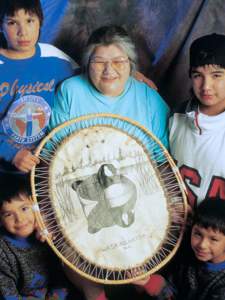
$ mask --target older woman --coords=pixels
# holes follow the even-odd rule
[[[106,26],[98,29],[93,32],[88,41],[83,57],[83,73],[79,76],[73,77],[63,82],[57,93],[49,127],[50,130],[60,124],[73,118],[93,113],[111,113],[130,118],[138,122],[152,132],[166,147],[168,146],[167,129],[168,107],[158,93],[142,82],[138,81],[132,76],[136,70],[136,64],[137,58],[134,45],[125,30],[118,26]]]
[[[124,29],[117,26],[107,26],[100,28],[93,32],[88,41],[86,49],[83,56],[83,72],[80,76],[76,76],[64,81],[61,85],[56,95],[54,107],[52,111],[49,128],[50,130],[60,124],[71,119],[84,115],[98,113],[110,113],[130,118],[138,122],[152,132],[166,147],[168,146],[167,127],[167,121],[169,110],[166,104],[157,92],[142,82],[138,81],[132,76],[136,70],[136,63],[137,59],[134,45]],[[83,289],[86,299],[91,300],[100,300],[106,299],[104,292],[101,286],[97,284],[81,278],[73,272],[65,267],[65,271],[73,283]]]

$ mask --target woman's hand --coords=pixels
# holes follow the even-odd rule
[[[14,158],[13,157],[12,163],[16,168],[23,172],[27,173],[31,171],[34,166],[40,162],[39,158],[34,155],[33,155],[31,151],[25,148],[17,152],[17,153]]]
[[[135,79],[137,79],[139,81],[146,83],[148,86],[157,91],[158,89],[154,82],[146,77],[141,73],[136,71],[134,75]]]

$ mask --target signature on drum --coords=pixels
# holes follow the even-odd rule
[[[131,237],[133,238],[126,239],[128,240],[123,240],[119,242],[116,242],[112,243],[101,249],[102,252],[104,252],[112,250],[119,248],[123,248],[125,250],[131,248],[133,243],[138,241],[139,240],[143,241],[145,238],[145,240],[151,238],[151,234],[150,236],[149,233],[144,233]]]

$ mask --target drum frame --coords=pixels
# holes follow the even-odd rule
[[[139,266],[135,266],[129,269],[123,270],[118,269],[110,270],[100,267],[86,261],[82,254],[78,252],[71,261],[62,254],[61,251],[66,253],[71,247],[70,242],[66,240],[63,234],[57,233],[60,240],[60,246],[64,240],[64,245],[59,247],[59,242],[51,238],[51,235],[46,237],[47,242],[59,258],[69,267],[76,272],[90,280],[106,284],[123,284],[144,278],[146,276],[156,272],[166,264],[175,254],[180,244],[184,232],[187,215],[187,207],[186,190],[180,174],[174,162],[168,152],[162,144],[153,134],[140,124],[128,118],[112,114],[90,114],[66,122],[53,129],[41,142],[37,148],[34,155],[38,157],[48,165],[51,159],[40,157],[41,152],[47,142],[51,140],[58,131],[75,123],[86,121],[97,118],[107,118],[118,119],[129,123],[132,125],[137,127],[151,138],[162,150],[168,164],[167,166],[163,166],[161,171],[157,170],[159,178],[162,178],[162,171],[165,172],[166,168],[169,168],[173,173],[179,188],[179,193],[183,200],[182,207],[178,207],[178,210],[182,216],[180,220],[176,223],[170,222],[169,228],[167,228],[168,234],[167,240],[162,242],[160,247],[161,251],[155,255],[151,259]],[[31,176],[32,197],[36,208],[35,213],[39,227],[42,231],[47,232],[45,222],[41,213],[42,212],[49,209],[47,204],[42,205],[38,198],[40,194],[46,202],[46,190],[50,190],[48,179],[44,178],[44,173],[48,170],[48,166],[44,167],[39,173],[39,175],[43,173],[43,178],[41,179],[44,183],[40,190],[35,180],[37,166],[32,169]],[[142,269],[144,272],[133,277],[133,270],[136,268]],[[57,225],[57,221],[53,222],[50,222],[49,226],[54,229]],[[162,187],[163,191],[169,194],[174,192]],[[165,248],[165,244],[172,247],[169,250]],[[175,202],[168,209],[174,209]],[[147,151],[142,145],[145,153],[149,156]],[[39,189],[39,195],[37,195],[37,189]],[[169,229],[173,229],[170,234]],[[167,181],[166,177],[162,180]],[[68,247],[66,251],[65,245]]]

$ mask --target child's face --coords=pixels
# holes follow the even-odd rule
[[[28,197],[24,195],[20,195],[20,197],[16,197],[10,200],[12,201],[9,202],[5,201],[0,211],[0,217],[1,223],[6,230],[10,233],[19,237],[25,238],[32,234],[35,228],[35,217],[32,208],[32,204]]]
[[[221,232],[217,230],[216,231],[211,228],[204,228],[197,225],[194,225],[192,229],[191,238],[191,245],[197,259],[201,261],[206,262],[219,263],[225,261],[225,235]]]
[[[7,42],[8,50],[11,51],[15,58],[19,58],[28,57],[33,55],[35,51],[35,46],[39,37],[40,26],[40,22],[38,16],[25,11],[24,9],[20,9],[15,12],[14,16],[5,16],[3,20],[2,29],[5,38]]]
[[[200,102],[200,110],[204,113],[208,115],[216,115],[224,111],[225,111],[225,69],[215,65],[205,65],[205,66],[194,68],[191,73],[191,77],[193,90],[195,95]]]

